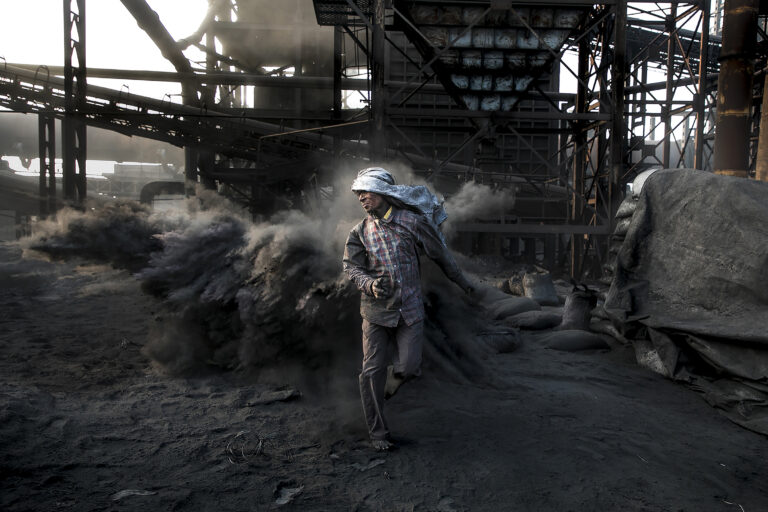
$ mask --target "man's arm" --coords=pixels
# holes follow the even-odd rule
[[[417,225],[417,230],[416,235],[418,244],[429,258],[436,262],[448,278],[454,282],[467,293],[471,293],[474,289],[473,285],[466,277],[458,266],[454,258],[436,227],[424,217],[422,216]]]
[[[367,265],[367,252],[361,240],[357,228],[353,228],[350,232],[345,245],[343,260],[343,269],[348,278],[352,281],[360,291],[368,295],[373,296],[372,286],[375,279],[365,270]]]

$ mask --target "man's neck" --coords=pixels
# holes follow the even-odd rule
[[[390,210],[391,206],[389,203],[384,203],[381,207],[373,211],[372,213],[374,217],[382,219],[386,216],[387,212]]]

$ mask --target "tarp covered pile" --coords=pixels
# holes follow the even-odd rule
[[[639,362],[671,378],[684,381],[703,392],[708,402],[720,409],[732,420],[752,430],[768,434],[768,184],[690,170],[665,170],[654,173],[645,183],[623,244],[618,253],[614,278],[606,298],[605,310],[624,336],[633,343]]]

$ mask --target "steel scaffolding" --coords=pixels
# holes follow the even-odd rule
[[[433,164],[419,170],[443,188],[470,179],[514,190],[518,208],[514,218],[490,220],[462,227],[468,231],[485,233],[482,237],[498,238],[499,234],[532,239],[555,233],[569,236],[571,274],[599,274],[616,208],[626,185],[640,172],[654,166],[672,167],[693,166],[711,168],[714,96],[719,40],[708,38],[709,2],[610,2],[595,4],[584,2],[441,2],[423,1],[392,1],[389,11],[389,65],[384,78],[408,84],[389,94],[385,117],[391,155],[406,147],[419,154],[433,157]],[[440,83],[446,55],[465,60],[470,53],[462,46],[483,45],[482,37],[495,37],[498,52],[500,32],[525,28],[526,34],[502,49],[525,47],[539,52],[528,40],[546,41],[556,27],[541,20],[556,19],[567,10],[577,17],[581,8],[585,12],[545,72],[530,77],[530,86],[516,94],[514,108],[495,110],[457,100],[450,88],[425,90]],[[344,17],[333,20],[349,29],[371,23],[351,7]],[[560,79],[576,82],[576,92],[559,92]],[[462,164],[470,170],[457,173],[443,171],[448,162]],[[649,77],[659,69],[667,76],[659,83],[649,83]],[[450,16],[462,19],[466,24],[452,32]],[[544,254],[552,254],[553,238],[543,239]],[[663,126],[663,136],[656,140],[657,125]],[[496,251],[499,243],[479,243]],[[492,65],[492,59],[481,55],[482,64]],[[513,29],[499,29],[501,18]],[[465,19],[468,12],[476,12],[472,21]]]
[[[574,276],[596,276],[605,258],[614,212],[628,184],[639,173],[652,167],[693,167],[712,171],[720,36],[710,32],[710,0],[681,2],[545,0],[540,2],[508,0],[344,0],[316,1],[313,20],[298,6],[278,21],[263,22],[271,13],[264,2],[214,1],[198,32],[180,42],[171,41],[157,19],[140,22],[162,48],[174,48],[175,73],[86,69],[84,55],[85,0],[64,0],[69,62],[63,69],[31,70],[8,65],[0,69],[0,104],[14,111],[41,113],[41,128],[50,117],[64,118],[64,158],[85,158],[84,123],[189,147],[188,176],[212,185],[224,184],[255,211],[268,211],[270,199],[289,182],[300,188],[340,159],[404,163],[448,196],[469,180],[503,190],[510,196],[510,212],[461,225],[463,247],[471,252],[507,252],[513,257],[567,267]],[[85,95],[88,75],[182,82],[186,106],[89,85]],[[189,65],[178,49],[194,44],[207,54],[203,69]],[[122,0],[137,20],[151,17],[144,0]],[[53,161],[48,145],[54,131],[41,129],[41,157]],[[65,190],[79,190],[76,174],[65,170]],[[290,32],[292,44],[283,48],[269,45]],[[753,168],[758,140],[752,135],[750,164]],[[258,38],[266,46],[251,48],[241,42]],[[759,108],[754,109],[752,133],[757,133]],[[762,79],[754,84],[756,98],[761,95]],[[73,125],[84,133],[72,142]],[[310,30],[314,23],[334,26]]]

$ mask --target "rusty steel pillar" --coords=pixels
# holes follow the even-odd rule
[[[86,126],[83,114],[86,101],[86,49],[85,0],[63,0],[64,28],[64,44],[65,48],[64,69],[65,113],[62,122],[63,191],[65,200],[81,203],[86,199],[86,159],[87,153]]]
[[[611,89],[613,109],[610,145],[611,167],[609,184],[608,213],[609,223],[613,226],[615,208],[623,198],[619,189],[619,183],[624,173],[624,166],[625,156],[624,151],[627,132],[625,125],[624,111],[625,105],[626,53],[627,0],[618,0],[615,7],[616,11],[616,19],[614,27],[614,57],[612,65],[612,85]]]
[[[40,161],[39,178],[39,186],[40,214],[41,218],[45,218],[55,212],[56,188],[55,171],[55,119],[52,115],[42,114],[38,114],[39,140],[39,157]]]
[[[709,88],[707,79],[708,69],[709,30],[710,24],[710,13],[711,5],[710,0],[702,0],[701,13],[702,18],[700,41],[700,52],[698,86],[697,94],[694,100],[694,107],[696,111],[696,128],[694,146],[695,155],[694,158],[694,168],[702,170],[704,169],[705,122],[707,97]]]
[[[756,170],[755,179],[761,181],[768,181],[768,73],[766,73],[764,78],[763,93],[759,131],[758,147],[756,159]]]
[[[667,44],[666,83],[665,104],[663,109],[664,134],[662,164],[665,169],[670,167],[670,160],[672,129],[672,116],[671,114],[673,106],[674,84],[675,75],[674,68],[674,57],[676,49],[675,42],[675,37],[677,12],[677,8],[676,4],[672,4],[670,13],[666,20],[666,29],[669,38]]]
[[[725,8],[717,96],[717,120],[714,150],[714,170],[716,174],[747,177],[749,168],[750,115],[752,100],[752,86],[759,0],[725,0]]]

